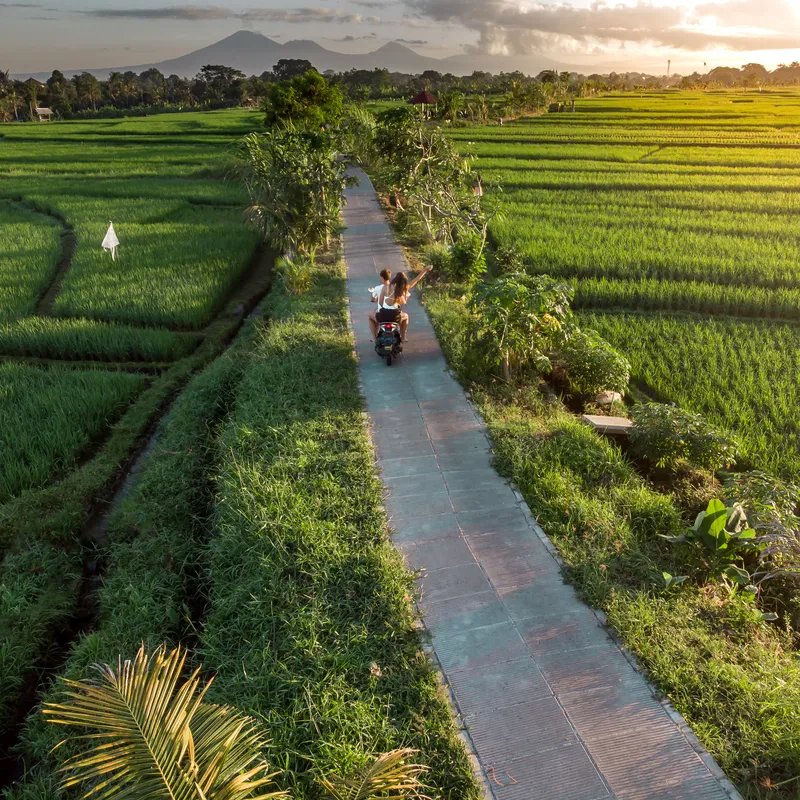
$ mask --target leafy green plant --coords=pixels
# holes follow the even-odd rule
[[[570,386],[573,391],[581,395],[595,395],[605,390],[624,392],[628,385],[631,367],[626,359],[595,331],[573,328],[568,331],[559,347],[558,354],[560,359],[564,361]]]
[[[311,268],[313,261],[312,257],[297,256],[293,257],[285,256],[280,259],[276,267],[282,283],[286,292],[293,295],[300,296],[310,290],[313,282]]]
[[[96,680],[72,681],[63,679],[62,703],[46,703],[43,712],[50,723],[93,730],[78,737],[94,744],[84,752],[68,758],[63,767],[63,788],[101,780],[106,798],[185,800],[216,798],[242,799],[255,797],[255,792],[272,785],[274,776],[261,753],[268,740],[253,720],[231,708],[202,702],[211,682],[201,687],[199,666],[185,682],[180,681],[187,654],[179,648],[168,652],[163,646],[148,656],[143,646],[133,661],[120,661],[116,669],[108,665],[97,668],[101,676]],[[258,793],[256,800],[285,797],[285,792]],[[93,796],[98,787],[88,789],[83,797]]]
[[[433,244],[425,248],[422,255],[425,262],[433,267],[434,274],[446,280],[450,279],[451,273],[451,250],[449,246],[442,244]]]
[[[516,245],[508,243],[501,243],[492,254],[491,263],[493,268],[494,274],[498,276],[511,273],[522,272],[525,266],[523,253]]]
[[[756,539],[756,532],[749,525],[741,505],[726,505],[718,499],[710,500],[707,509],[699,514],[692,528],[684,534],[676,537],[668,536],[661,537],[675,543],[696,542],[704,547],[709,558],[712,574],[722,576],[741,587],[748,587],[751,582],[750,572],[743,567],[742,557],[759,553],[762,547]]]
[[[337,159],[338,151],[333,138],[327,133],[300,131],[289,128],[261,134],[251,133],[242,140],[238,153],[238,174],[250,197],[249,218],[258,229],[265,241],[283,252],[290,251],[305,254],[327,244],[340,227],[340,211],[345,188],[355,181],[346,175],[346,166]]]
[[[521,368],[530,365],[539,373],[548,373],[552,367],[549,356],[571,316],[569,304],[572,297],[572,287],[554,281],[547,276],[533,276],[522,273],[516,273],[479,283],[471,296],[469,306],[473,315],[472,338],[487,349],[489,358],[494,365],[502,367],[504,380],[510,381]]]
[[[664,585],[664,589],[668,591],[684,583],[688,578],[688,576],[674,576],[667,572],[662,572],[661,575]]]
[[[454,281],[472,284],[486,269],[486,261],[484,251],[484,243],[480,236],[473,231],[466,231],[459,234],[451,250],[450,257],[450,276]]]
[[[133,800],[265,800],[290,797],[286,792],[273,789],[277,772],[272,772],[262,753],[269,741],[258,723],[233,708],[204,702],[213,678],[201,687],[201,665],[185,681],[181,681],[187,653],[179,647],[169,651],[164,644],[148,656],[143,644],[133,661],[119,661],[117,668],[95,665],[100,677],[96,680],[73,681],[62,678],[61,702],[46,702],[43,711],[48,722],[92,731],[75,737],[77,741],[90,741],[97,744],[68,758],[63,765],[62,789],[102,781],[103,797]],[[342,777],[335,774],[319,779],[327,800],[402,800],[425,799],[419,778],[428,768],[409,761],[417,750],[399,749],[382,755],[352,776]],[[84,795],[85,799],[95,794],[98,787],[93,785]]]
[[[796,514],[800,488],[794,484],[784,482],[759,470],[731,476],[725,487],[725,494],[731,501],[740,503],[745,510],[762,546],[760,562],[756,582],[760,584],[777,578],[790,579],[796,584],[800,578],[800,518]]]
[[[674,469],[680,462],[685,461],[695,466],[715,470],[735,463],[739,447],[737,440],[732,436],[715,428],[702,416],[671,405],[648,403],[638,405],[632,410],[633,427],[630,437],[630,442],[634,452],[661,468]]]

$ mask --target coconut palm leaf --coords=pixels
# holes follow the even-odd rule
[[[253,792],[272,783],[267,764],[259,754],[266,741],[250,719],[229,708],[201,704],[211,682],[200,687],[200,667],[180,686],[179,682],[187,655],[179,648],[169,652],[163,646],[149,656],[142,647],[133,661],[119,661],[116,672],[108,664],[98,668],[100,679],[76,682],[65,680],[62,702],[45,704],[44,713],[50,723],[82,727],[91,731],[74,738],[91,742],[93,747],[68,759],[62,767],[64,788],[83,783],[92,784],[83,796],[127,800],[202,800],[208,797],[233,800],[253,797]],[[274,792],[258,795],[259,799],[286,796]]]
[[[385,800],[426,800],[427,796],[420,792],[426,787],[419,781],[419,776],[428,770],[426,766],[406,762],[419,751],[408,749],[399,749],[381,755],[369,766],[350,778],[341,778],[334,774],[320,781],[326,792],[325,800],[377,800],[381,798]]]

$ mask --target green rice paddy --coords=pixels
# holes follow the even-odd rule
[[[494,241],[514,243],[523,251],[529,271],[566,278],[576,286],[576,306],[587,311],[586,320],[627,354],[634,367],[634,378],[661,397],[706,414],[717,423],[738,432],[745,441],[748,464],[795,477],[800,476],[800,461],[794,416],[800,292],[800,175],[800,95],[791,91],[758,94],[671,92],[613,96],[578,101],[576,113],[548,114],[496,127],[454,130],[453,138],[478,156],[478,169],[502,188],[505,217],[492,226]],[[763,326],[759,319],[785,320],[782,326]]]

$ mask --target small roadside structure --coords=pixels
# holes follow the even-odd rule
[[[422,116],[425,117],[425,110],[427,105],[437,106],[438,102],[437,98],[429,91],[425,89],[412,98],[409,102],[414,105],[420,105],[422,110]]]
[[[38,121],[43,122],[47,122],[51,121],[52,116],[53,112],[50,108],[42,107],[38,107],[33,110]]]
[[[633,422],[627,418],[598,415],[584,415],[580,418],[599,433],[611,436],[628,436],[633,428]]]

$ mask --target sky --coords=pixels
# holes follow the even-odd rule
[[[186,3],[162,0],[0,0],[0,69],[15,73],[135,65],[176,57],[212,43],[242,28],[257,31],[280,42],[311,38],[329,49],[345,52],[368,52],[390,41],[399,41],[424,54],[439,58],[464,52],[511,55],[546,55],[558,61],[600,71],[627,69],[664,73],[670,59],[673,73],[703,72],[715,66],[738,66],[755,61],[769,67],[800,60],[800,0],[316,0],[253,0]]]

